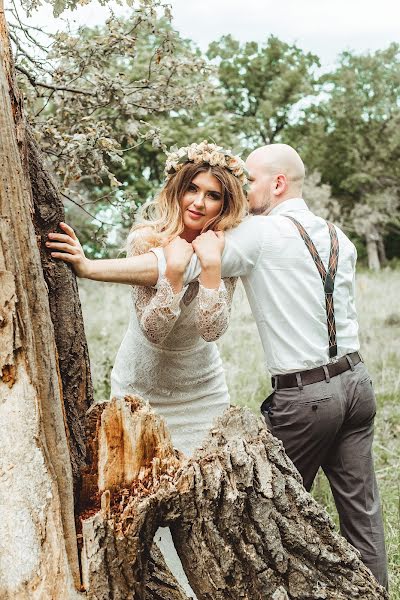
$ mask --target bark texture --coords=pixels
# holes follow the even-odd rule
[[[28,128],[27,133],[28,164],[34,209],[33,220],[40,252],[43,272],[47,287],[51,318],[54,328],[59,371],[61,379],[62,390],[74,483],[74,496],[76,506],[80,504],[82,472],[87,467],[87,455],[84,426],[85,415],[93,400],[93,391],[90,373],[89,357],[76,278],[70,267],[61,261],[52,260],[44,245],[49,232],[57,230],[59,222],[65,220],[63,204],[53,180],[44,166],[42,156]]]
[[[98,477],[101,506],[96,514],[83,518],[83,564],[84,582],[89,598],[97,599],[148,598],[145,583],[149,576],[152,542],[157,526],[169,525],[190,584],[200,600],[322,599],[347,600],[352,597],[367,600],[388,597],[360,560],[358,553],[336,532],[327,514],[304,489],[298,473],[284,452],[282,444],[268,432],[263,422],[246,409],[232,408],[225,413],[191,460],[176,455],[161,419],[153,414],[147,405],[127,396],[124,400],[115,400],[98,416],[97,437],[99,445]],[[135,470],[125,463],[125,458],[139,456]]]
[[[5,22],[2,1],[0,7],[0,280],[0,538],[0,598],[31,598],[74,598],[79,578],[73,508],[72,479],[62,406],[60,382],[57,375],[56,353],[45,284],[31,216],[33,210],[26,164],[25,129],[21,101],[13,79],[13,69]]]

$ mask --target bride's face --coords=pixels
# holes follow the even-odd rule
[[[223,201],[222,188],[221,184],[215,176],[208,172],[201,172],[195,176],[184,195],[181,202],[181,207],[183,215],[183,221],[186,230],[197,231],[201,231],[210,220],[219,215]]]

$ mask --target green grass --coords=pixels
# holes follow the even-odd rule
[[[382,500],[389,561],[391,600],[400,600],[400,464],[399,451],[400,427],[400,271],[388,269],[377,274],[362,272],[357,277],[357,306],[360,324],[361,351],[372,376],[378,404],[374,450],[376,462],[376,472]],[[108,398],[110,393],[109,378],[110,371],[129,318],[129,287],[84,281],[79,284],[91,359],[96,399]],[[225,367],[232,403],[250,407],[258,414],[259,406],[270,390],[269,378],[264,370],[262,346],[243,289],[239,286],[234,299],[230,327],[219,343]],[[317,479],[313,492],[318,501],[325,505],[335,522],[337,521],[333,500],[325,477],[321,474]]]

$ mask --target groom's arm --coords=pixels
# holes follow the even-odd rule
[[[264,220],[269,217],[259,216],[255,216],[247,218],[235,228],[225,233],[225,245],[222,257],[222,278],[247,276],[255,266],[262,252],[265,243],[267,222]],[[194,253],[185,272],[183,285],[186,285],[199,277],[201,270],[200,262]],[[159,277],[161,277],[165,274],[166,266],[165,256],[162,248],[155,248],[151,250],[157,256]]]
[[[191,259],[185,271],[183,283],[184,286],[188,285],[190,282],[195,280],[199,277],[201,270],[200,262],[196,254],[193,254]],[[166,269],[166,260],[163,248],[161,247],[155,247],[157,248],[152,248],[151,253],[156,257],[157,267],[157,271],[158,277],[157,282],[165,275]]]
[[[268,217],[262,216],[250,216],[235,228],[226,232],[225,239],[225,245],[222,257],[222,277],[245,277],[252,271],[257,264],[265,246]]]

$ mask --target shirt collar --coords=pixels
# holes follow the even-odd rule
[[[274,215],[283,215],[287,213],[302,210],[309,210],[307,205],[302,198],[291,198],[284,201],[276,206],[269,212],[267,216]]]

